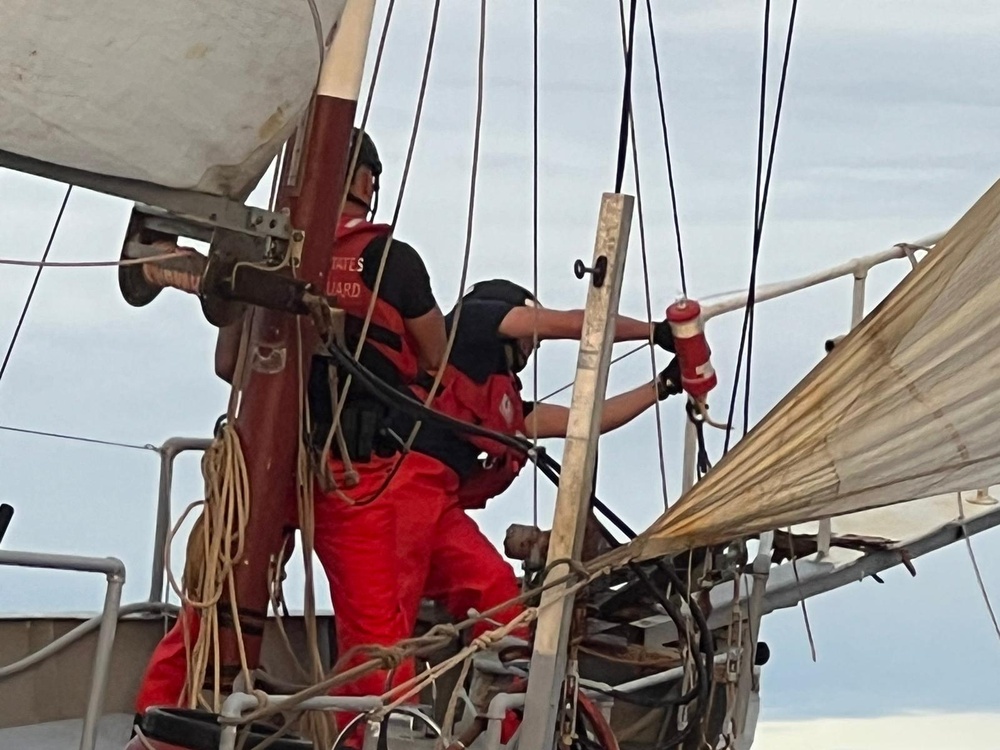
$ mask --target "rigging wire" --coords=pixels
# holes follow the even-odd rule
[[[571,381],[540,398],[536,399],[536,403],[543,403],[573,387],[575,382]],[[631,356],[643,350],[649,344],[643,343],[630,350],[623,354],[611,359],[609,365],[614,365]]]
[[[51,432],[21,428],[5,425],[0,425],[0,431],[37,436],[54,438],[58,439],[123,448],[156,452],[160,450],[157,446],[150,444],[141,445],[100,439],[74,435]]]
[[[798,0],[792,0],[774,120],[772,128],[766,172],[763,165],[763,143],[765,127],[767,65],[769,42],[770,0],[765,1],[758,139],[757,177],[750,279],[739,349],[727,423],[731,429],[734,423],[736,403],[740,381],[744,349],[747,354],[747,365],[743,415],[744,419],[743,434],[747,434],[749,427],[749,414],[751,363],[756,285],[756,277],[765,213],[787,75]],[[730,428],[726,436],[723,453],[728,452],[732,432]]]
[[[326,55],[326,41],[323,32],[322,20],[315,0],[307,0],[310,10],[317,39],[319,60],[318,62],[317,81],[318,85]]]
[[[763,143],[765,128],[766,91],[768,52],[769,48],[770,0],[765,0],[759,104],[758,133],[753,228],[753,241],[751,255],[751,265],[746,306],[741,331],[741,335],[728,417],[726,423],[731,428],[727,431],[722,454],[728,453],[734,420],[744,354],[748,339],[752,337],[750,325],[755,298],[755,288],[758,253],[758,237],[757,228],[760,222],[760,206],[761,180],[763,157]],[[749,394],[745,394],[746,405],[749,401]],[[745,422],[744,435],[747,426]]]
[[[801,582],[797,565],[797,557],[794,542],[791,545],[791,562],[797,590],[799,593],[800,606],[811,654],[812,662],[817,662],[817,651],[806,604],[806,597],[801,595]],[[757,639],[753,639],[751,653],[755,653],[757,646]],[[791,539],[791,528],[786,531]]]
[[[367,91],[359,129],[364,131],[370,114],[376,85],[379,78],[387,40],[388,33],[396,0],[389,0],[373,64],[371,80]],[[340,216],[346,203],[351,181],[361,151],[361,138],[354,145],[353,151],[349,156],[349,162],[344,178],[344,183],[338,210],[338,216]],[[305,128],[301,127],[296,139],[305,137]],[[295,180],[290,174],[289,179]]]
[[[136,266],[166,260],[172,260],[190,253],[180,250],[145,257],[102,261],[36,261],[0,258],[0,265],[42,268],[92,268]]]
[[[966,531],[963,524],[963,535],[979,588],[996,634],[1000,639],[1000,624],[989,597],[972,545],[971,540]]]
[[[648,256],[639,165],[635,120],[631,107],[629,107],[628,119],[629,123],[629,135],[631,142],[631,151],[637,210],[646,312],[649,323],[653,323]],[[669,503],[665,459],[663,449],[663,432],[660,402],[656,401],[654,406],[657,454],[659,464],[662,494],[664,507],[668,507]],[[627,52],[627,43],[623,2],[619,2],[623,52]],[[656,383],[657,371],[655,351],[651,342],[644,345],[649,347],[650,360],[653,382]]]
[[[996,634],[1000,639],[1000,626],[981,573],[978,563],[966,525],[966,516],[961,493],[957,493],[958,515],[958,522],[975,575],[979,589]]]
[[[538,240],[539,218],[539,147],[539,120],[538,31],[538,0],[533,0],[533,18],[532,37],[533,41],[532,124],[532,291],[534,298],[538,300],[539,262],[539,244]],[[538,404],[538,381],[539,359],[538,313],[536,304],[534,310],[533,337],[533,346],[535,359],[532,371],[533,403]],[[532,523],[535,528],[539,528],[539,503],[538,499],[539,479],[539,470],[536,464],[533,469]],[[533,448],[537,453],[538,445],[537,428],[531,434]]]
[[[754,259],[753,264],[754,278],[751,284],[751,291],[755,297],[757,257],[759,253],[762,237],[764,215],[766,208],[777,138],[777,132],[783,101],[797,6],[797,0],[792,0],[781,73],[774,120],[769,149],[768,161],[766,167],[759,211],[754,228]],[[755,304],[751,304],[749,310],[747,349],[747,365],[744,398],[743,433],[748,432],[750,400],[752,351],[754,336]]]
[[[615,186],[615,193],[620,193],[622,186],[627,157],[629,118],[631,110],[631,86],[633,62],[635,20],[637,5],[637,0],[632,0],[630,6],[627,40],[625,48],[625,71],[623,89],[621,119],[619,133],[619,142]]]
[[[687,297],[688,291],[677,201],[672,161],[669,140],[665,103],[652,9],[651,0],[646,0],[646,7],[657,94],[666,162],[669,190],[676,241],[679,266],[679,273],[683,295]]]
[[[46,263],[62,220],[68,201],[73,189],[73,185],[68,185],[59,209],[39,264],[16,325],[2,362],[0,366],[0,381],[2,379],[10,360],[12,353],[35,293],[45,263]]]

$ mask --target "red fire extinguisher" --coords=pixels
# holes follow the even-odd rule
[[[681,386],[694,399],[703,399],[717,384],[717,376],[710,359],[711,352],[704,331],[704,324],[699,303],[689,299],[682,299],[668,306],[666,314],[674,339],[676,353],[681,370]]]

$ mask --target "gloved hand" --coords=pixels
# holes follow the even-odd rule
[[[673,334],[667,319],[653,325],[653,344],[672,353],[676,352]]]
[[[682,392],[681,379],[681,372],[678,360],[675,356],[665,369],[659,373],[656,380],[657,392],[657,398],[661,401],[672,395],[677,395]]]

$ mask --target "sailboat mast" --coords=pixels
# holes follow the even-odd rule
[[[250,512],[245,531],[245,552],[235,571],[235,587],[245,656],[250,669],[257,667],[269,597],[267,587],[268,564],[280,553],[285,526],[295,521],[300,395],[317,338],[311,324],[303,320],[301,349],[294,316],[258,307],[251,315],[242,401],[235,425],[243,446],[250,489]],[[298,276],[323,291],[330,263],[349,158],[349,144],[357,107],[374,13],[375,0],[347,0],[330,51],[324,62],[308,119],[295,135],[295,148],[286,148],[277,208],[289,210],[292,227],[305,233]],[[229,688],[241,664],[240,648],[235,630],[222,613],[233,611],[225,598],[220,604],[220,664],[224,687]]]
[[[571,620],[575,601],[570,582],[552,584],[572,571],[563,561],[580,559],[586,521],[590,510],[598,440],[608,377],[634,201],[630,195],[607,193],[602,199],[587,299],[563,457],[563,463],[547,556],[546,590],[542,593],[528,680],[524,719],[521,729],[521,746],[539,750],[552,750],[559,721],[565,712],[564,686],[572,690],[571,698],[575,703],[575,683],[567,678],[568,654]]]

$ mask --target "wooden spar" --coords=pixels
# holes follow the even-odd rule
[[[234,577],[245,653],[249,668],[257,668],[268,602],[267,577],[270,560],[279,554],[285,526],[294,522],[296,507],[296,474],[299,433],[299,397],[316,339],[311,322],[302,319],[303,349],[299,350],[294,317],[261,308],[253,311],[242,400],[235,424],[243,446],[250,487],[250,513],[245,532],[246,549]],[[302,149],[286,149],[277,207],[289,210],[293,227],[306,233],[298,276],[324,290],[344,188],[351,132],[354,122],[374,12],[375,0],[347,0],[331,49],[325,61],[307,125],[295,136]],[[220,658],[224,687],[229,688],[241,664],[237,635],[226,617],[220,617]],[[227,596],[219,605],[220,614],[231,612]]]
[[[602,284],[589,286],[563,458],[563,463],[547,557],[548,567],[558,560],[579,559],[590,502],[598,439],[605,395],[633,206],[632,196],[607,193],[602,198],[592,268],[606,262],[606,270]],[[566,673],[570,622],[576,597],[564,594],[570,584],[561,584],[548,589],[542,594],[529,675],[520,746],[534,750],[552,750]],[[562,564],[550,568],[546,583],[567,575],[569,566]]]

